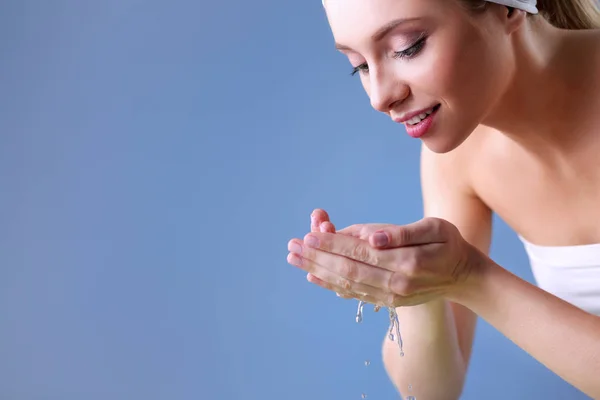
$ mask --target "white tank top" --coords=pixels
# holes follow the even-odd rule
[[[523,238],[519,236],[524,245],[530,261],[533,274],[538,286],[542,289],[584,310],[596,315],[600,315],[600,244],[572,246],[555,246],[557,247],[535,245],[528,242]]]

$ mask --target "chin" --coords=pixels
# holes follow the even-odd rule
[[[438,154],[443,154],[448,153],[454,150],[460,146],[467,138],[460,139],[450,136],[443,136],[439,135],[421,139],[424,145],[431,151]]]
[[[424,145],[431,151],[438,154],[443,154],[448,153],[456,149],[464,143],[471,135],[475,130],[478,125],[477,123],[473,124],[462,124],[449,129],[440,129],[439,127],[421,138]],[[447,122],[446,126],[452,125]]]

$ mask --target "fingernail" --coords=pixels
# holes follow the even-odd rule
[[[319,242],[317,238],[311,235],[309,235],[305,238],[304,242],[307,246],[311,247],[316,248],[319,246]]]
[[[373,241],[375,245],[380,247],[388,244],[388,237],[386,233],[384,232],[375,232],[373,236]]]

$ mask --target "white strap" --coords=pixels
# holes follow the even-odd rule
[[[538,10],[536,6],[537,0],[486,0],[486,1],[495,3],[523,10],[529,13],[533,14],[537,14]]]
[[[523,10],[529,13],[533,14],[537,14],[538,10],[536,6],[537,0],[486,0],[486,1],[495,3]],[[326,0],[322,0],[323,6],[325,1]]]

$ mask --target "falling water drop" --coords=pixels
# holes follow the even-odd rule
[[[356,315],[356,321],[357,323],[361,323],[363,320],[363,310],[364,306],[366,303],[362,301],[359,301],[358,307]]]
[[[416,397],[411,395],[410,395],[406,397],[406,400],[416,400]],[[408,391],[411,392],[412,392],[412,386],[410,383],[408,386]]]
[[[389,328],[388,337],[391,341],[394,341],[394,335],[393,331],[394,325],[394,321],[391,307],[389,310],[390,312],[390,324]]]
[[[400,351],[400,356],[402,357],[404,356],[403,347],[403,343],[402,338],[400,332],[399,322],[397,314],[394,307],[389,307],[388,309],[389,311],[390,325],[388,337],[393,341],[395,340],[394,334],[394,327],[397,339],[398,337],[398,343]]]
[[[366,399],[367,397],[367,396],[364,392],[361,396],[362,399]]]
[[[368,367],[370,365],[370,361],[368,360],[366,360],[364,364],[366,364],[364,365]]]
[[[382,306],[376,305],[374,307],[374,312],[376,312],[376,313],[380,311],[381,307]]]

